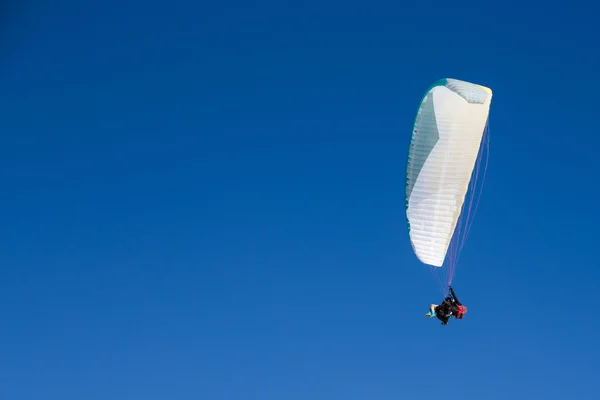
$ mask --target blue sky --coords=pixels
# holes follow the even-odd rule
[[[600,283],[597,261],[598,191],[596,94],[599,90],[596,6],[581,2],[409,2],[306,1],[294,5],[281,1],[223,2],[107,0],[98,5],[67,0],[53,3],[31,0],[5,14],[0,69],[0,319],[0,397],[7,400],[234,399],[280,400],[503,399],[591,399],[596,397],[599,322],[594,308]],[[444,77],[463,79],[493,88],[490,161],[481,202],[454,279],[457,294],[470,308],[466,319],[443,326],[422,316],[430,303],[441,300],[435,280],[410,249],[404,214],[404,174],[410,131],[419,100],[430,83]]]

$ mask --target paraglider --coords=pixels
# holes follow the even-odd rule
[[[440,320],[442,325],[447,325],[449,320],[452,315],[457,319],[463,319],[467,311],[467,307],[462,304],[458,299],[455,294],[454,290],[450,286],[450,295],[445,298],[441,305],[431,304],[429,312],[424,315],[431,318],[436,317]]]
[[[427,91],[422,99],[414,123],[408,154],[405,188],[405,202],[410,241],[416,257],[423,263],[433,268],[434,275],[437,274],[444,296],[448,295],[446,287],[453,293],[451,286],[459,254],[470,226],[471,208],[481,160],[481,150],[487,139],[487,125],[492,95],[492,90],[484,86],[449,78],[436,81]],[[460,305],[452,294],[440,305],[433,305],[428,316],[437,316],[445,325],[452,314],[464,317],[463,308],[451,307]],[[445,263],[447,279],[444,283],[438,273]],[[467,192],[471,194],[465,216],[464,208]]]

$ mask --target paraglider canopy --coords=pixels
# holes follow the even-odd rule
[[[434,83],[427,91],[422,100],[415,120],[409,148],[405,191],[407,219],[411,244],[417,258],[425,264],[435,267],[442,267],[461,214],[480,149],[487,123],[492,95],[491,89],[476,84],[454,79],[442,79]]]

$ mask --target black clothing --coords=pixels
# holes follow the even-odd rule
[[[461,304],[455,294],[453,289],[450,287],[451,296],[447,296],[442,303],[435,308],[436,317],[441,321],[442,321],[442,325],[446,325],[452,315],[458,313],[458,306],[463,304]]]
[[[449,289],[451,294],[453,298],[455,303],[458,305],[462,305],[455,294],[454,290],[450,287]]]

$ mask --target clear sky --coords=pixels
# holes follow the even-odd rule
[[[592,2],[330,1],[173,1],[108,0],[97,2],[30,0],[3,11],[0,76],[0,398],[8,400],[120,400],[143,399],[262,400],[597,399],[599,322],[595,311],[600,282],[597,254],[599,244],[597,94],[600,89],[597,10]],[[412,123],[422,95],[433,81],[447,76],[492,87],[490,162],[479,209],[455,274],[454,287],[470,314],[445,326],[424,317],[428,304],[442,300],[430,271],[415,258],[409,243],[404,211],[404,173]]]

